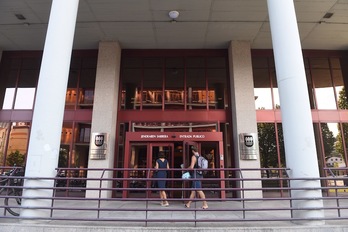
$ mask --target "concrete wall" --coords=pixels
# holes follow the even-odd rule
[[[118,103],[119,83],[120,73],[121,51],[120,45],[116,42],[100,42],[99,47],[98,60],[96,78],[94,101],[92,122],[91,133],[108,133],[107,155],[105,160],[93,160],[89,159],[88,168],[114,168],[114,155],[116,135],[116,126]],[[89,171],[87,176],[90,178],[100,178],[102,173],[94,171]],[[93,191],[91,190],[86,192],[86,197],[97,197],[98,191]],[[86,184],[88,188],[93,187],[99,188],[99,182],[90,182]],[[104,182],[102,187],[112,187],[112,182]],[[103,191],[103,197],[111,197],[111,192]],[[112,178],[112,172],[108,172],[103,176],[106,178]]]
[[[236,167],[241,168],[260,168],[260,158],[258,153],[256,160],[245,160],[241,159],[240,152],[239,137],[240,133],[257,133],[256,113],[255,106],[253,79],[250,43],[247,41],[231,41],[228,52],[229,52],[230,85],[232,102],[231,102],[233,129],[232,129],[235,150],[234,151]],[[247,181],[243,187],[246,188],[261,188],[261,181]],[[246,191],[244,195],[245,198],[258,197],[262,197],[262,191]],[[260,172],[243,172],[241,177],[246,178],[260,178]]]

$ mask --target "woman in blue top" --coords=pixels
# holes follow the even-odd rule
[[[158,160],[157,158],[155,168],[158,169],[157,172],[157,178],[167,178],[167,170],[165,169],[169,169],[169,165],[168,161],[165,157],[165,153],[162,151],[160,151],[158,155]],[[165,192],[164,188],[166,188],[166,180],[165,179],[161,180],[158,180],[157,182],[158,188],[162,189],[159,192],[161,200],[161,206],[169,206],[169,204],[167,200],[166,192]]]

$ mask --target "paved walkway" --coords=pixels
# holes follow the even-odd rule
[[[82,220],[59,220],[37,221],[13,219],[4,218],[0,220],[0,232],[87,232],[92,231],[101,232],[124,231],[146,231],[150,232],[155,231],[225,231],[246,232],[250,231],[257,232],[275,231],[286,232],[306,232],[348,232],[348,220],[326,221],[319,221],[302,225],[298,224],[306,222],[275,221],[261,221],[265,220],[289,217],[289,211],[256,211],[246,212],[247,217],[256,221],[247,221],[237,222],[232,219],[243,219],[242,212],[236,211],[226,211],[232,207],[238,207],[238,203],[234,202],[209,202],[209,206],[210,210],[203,210],[193,211],[188,209],[183,211],[183,204],[179,201],[171,203],[170,207],[166,208],[169,211],[152,211],[148,212],[124,211],[108,211],[103,213],[102,218],[110,218],[110,221],[99,221],[95,222],[87,221],[83,221],[83,218],[94,217],[96,212],[76,211],[60,211],[54,214],[55,218],[65,218],[69,219],[78,218]],[[128,209],[139,207],[139,202],[129,201],[119,201],[115,202],[107,203],[109,207],[115,208],[112,204],[117,204],[117,208]],[[156,219],[163,220],[159,222],[134,222],[129,220],[137,217],[141,218]],[[250,202],[247,206],[253,208],[258,207],[262,208],[271,202]],[[193,218],[195,216],[201,219],[206,219],[213,220],[213,222],[186,222],[181,220]],[[163,209],[157,201],[149,202],[147,206],[150,209]],[[337,216],[337,210],[333,211],[325,211],[325,217],[330,217]],[[274,201],[272,207],[279,208],[284,207],[285,202]],[[69,207],[77,207],[84,204],[80,201],[69,202]],[[231,218],[233,222],[219,222],[216,220],[223,218]],[[112,218],[120,218],[116,214],[122,215],[123,219],[119,221],[112,220]],[[343,209],[342,212],[347,218],[348,210]],[[226,210],[213,211],[215,207],[223,210],[225,206]],[[63,202],[55,206],[64,206]],[[197,209],[201,205],[197,202]],[[254,219],[260,218],[259,222]]]

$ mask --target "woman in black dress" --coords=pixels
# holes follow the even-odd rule
[[[166,193],[164,189],[166,186],[166,181],[164,178],[167,178],[167,170],[165,169],[169,169],[169,165],[168,161],[165,157],[165,153],[162,151],[160,151],[158,155],[158,160],[157,158],[155,167],[157,170],[157,178],[163,178],[163,179],[157,181],[158,188],[162,189],[159,192],[161,200],[161,206],[169,206],[169,202],[168,204]]]

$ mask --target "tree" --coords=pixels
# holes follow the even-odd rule
[[[336,138],[335,148],[337,152],[343,155],[342,159],[346,160],[346,156],[344,151],[342,133],[345,139],[345,143],[347,146],[348,142],[348,124],[346,123],[342,123],[342,129],[338,124],[338,132],[339,132]],[[344,87],[340,90],[339,94],[338,103],[339,109],[348,109],[348,104],[347,97],[345,92],[345,88]],[[343,128],[343,132],[342,130]]]
[[[339,92],[339,96],[338,103],[339,109],[348,109],[348,104],[347,97],[345,92],[345,88],[343,87]]]
[[[67,167],[68,165],[68,153],[67,149],[61,148],[60,147],[59,158],[58,163],[58,167]]]
[[[324,154],[327,156],[332,156],[332,154],[334,150],[334,145],[336,141],[335,137],[334,136],[332,131],[330,131],[330,130],[327,123],[321,123],[322,136],[323,140],[324,150]]]
[[[16,166],[23,167],[25,164],[25,155],[20,153],[17,149],[16,151],[10,153],[7,157],[6,162],[8,166]]]
[[[280,159],[278,162],[278,154],[276,138],[276,128],[274,123],[258,123],[258,128],[259,148],[260,154],[261,166],[266,168],[269,167],[278,167],[280,162],[280,166],[285,166],[285,158],[284,145],[283,134],[281,124],[277,124],[277,129],[280,154]]]

